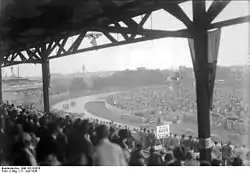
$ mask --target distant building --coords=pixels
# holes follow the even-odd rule
[[[10,103],[21,105],[26,104],[24,105],[32,104],[36,102],[38,102],[41,97],[42,93],[42,90],[43,86],[41,81],[39,80],[31,80],[30,78],[26,78],[15,75],[13,67],[11,70],[12,74],[11,76],[7,76],[2,79],[3,85],[3,97],[4,101],[8,101]]]

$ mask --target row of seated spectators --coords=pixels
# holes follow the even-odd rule
[[[150,148],[149,156],[142,151],[142,144],[139,142],[135,143],[128,128],[115,128],[111,122],[101,122],[103,123],[92,122],[87,119],[77,119],[73,121],[70,116],[62,117],[52,113],[46,114],[42,113],[26,108],[5,104],[0,104],[1,112],[1,119],[0,148],[0,160],[2,166],[58,166],[62,165],[73,166],[124,166],[128,165],[133,166],[182,166],[180,165],[194,166],[199,165],[208,166],[212,165],[217,166],[221,164],[217,158],[210,163],[203,161],[199,162],[194,157],[191,151],[187,150],[184,146],[178,145],[165,152],[157,153],[154,147]],[[234,158],[230,164],[239,166],[243,164],[241,158]]]

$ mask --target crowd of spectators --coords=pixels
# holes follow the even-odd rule
[[[112,96],[108,99],[108,103],[121,109],[126,110],[132,114],[139,115],[139,114],[150,121],[155,121],[158,120],[154,117],[163,116],[177,111],[183,114],[191,114],[196,115],[196,97],[194,91],[185,92],[181,95],[176,95],[174,91],[166,86],[160,87],[149,87],[141,88],[126,92],[119,93]],[[211,110],[211,114],[213,118],[212,125],[217,126],[221,124],[227,130],[235,132],[235,133],[244,134],[246,130],[243,128],[245,123],[249,121],[247,116],[248,108],[247,104],[244,102],[243,97],[238,94],[233,90],[228,93],[222,90],[216,89],[213,98],[213,109]]]
[[[1,123],[0,146],[0,160],[2,166],[58,166],[62,165],[73,166],[124,166],[128,165],[133,166],[194,166],[198,165],[207,166],[232,165],[239,166],[244,164],[243,159],[247,160],[248,155],[242,150],[236,154],[236,148],[233,150],[230,145],[220,146],[216,142],[213,148],[215,154],[216,152],[220,153],[213,158],[212,162],[199,161],[199,155],[198,140],[190,136],[188,138],[184,135],[180,138],[176,135],[172,135],[167,139],[161,140],[157,142],[152,132],[145,129],[133,129],[127,126],[119,125],[113,122],[87,118],[78,118],[74,119],[71,115],[63,115],[57,112],[52,112],[47,114],[31,109],[13,105],[2,103],[0,107],[1,109]],[[164,147],[160,150],[155,147],[160,144]],[[139,138],[135,137],[134,132],[139,133]],[[148,148],[148,152],[144,152]]]

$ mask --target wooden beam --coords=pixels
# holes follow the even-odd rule
[[[120,34],[125,38],[123,39],[127,40],[129,39],[128,35],[123,33],[124,34]],[[115,25],[118,29],[122,27],[121,26],[119,23],[115,23]]]
[[[122,27],[120,28],[119,29],[119,33],[122,34],[132,34],[148,36],[165,37],[179,37],[190,38],[191,36],[191,34],[189,34],[188,29],[180,30],[176,31],[172,31],[156,30],[144,29],[137,31],[139,30],[132,30],[128,28]],[[113,33],[117,33],[117,28],[115,27],[105,27],[107,28],[97,29],[93,29],[90,31],[100,32],[104,31],[106,32]]]
[[[83,34],[82,32],[75,41],[68,50],[67,52],[69,52],[77,50],[80,45],[82,42],[86,34],[86,30]]]
[[[103,32],[104,35],[113,43],[119,42],[114,38],[113,37],[113,36],[106,32]]]
[[[51,43],[48,43],[47,51],[49,51],[51,48],[52,50],[53,42],[49,42]],[[41,53],[41,52],[40,51],[40,53]]]
[[[153,30],[152,31],[150,30],[144,29],[143,33],[145,33],[150,35],[152,36],[143,39],[137,40],[139,39],[131,40],[127,43],[123,42],[118,43],[118,45],[130,44],[131,43],[140,42],[144,40],[148,40],[151,38],[155,39],[160,38],[161,35],[163,37],[161,38],[168,37],[183,37],[190,38],[192,37],[188,31],[186,30],[182,32],[171,31]],[[231,19],[220,22],[213,23],[208,26],[208,29],[212,29],[219,28],[227,26],[229,26],[237,24],[245,23],[250,21],[250,16],[243,16],[245,17],[240,17],[233,19]],[[122,28],[121,31],[121,33],[134,34],[138,35],[143,34],[139,31],[132,31],[126,28]],[[118,31],[114,28],[110,27],[108,27],[106,31],[108,32],[112,32],[116,33]],[[23,62],[12,62],[6,61],[7,64],[5,65],[9,66],[13,64],[20,64]],[[52,47],[51,52],[56,45],[55,43],[53,47],[51,44],[50,44],[49,48],[50,47],[52,46],[53,48]],[[109,47],[112,45],[106,45],[108,46],[103,45],[104,48]],[[39,61],[35,60],[34,63],[39,63]],[[97,49],[101,49],[103,47],[101,47]],[[24,62],[27,63],[31,63],[29,62]],[[95,50],[96,48],[92,49]],[[101,31],[99,30],[98,30],[96,31]]]
[[[68,39],[69,38],[65,38],[65,40],[64,38],[61,44],[58,44],[59,48],[58,52],[57,50],[57,55],[61,54],[61,52],[66,53],[66,50],[64,48],[65,45]]]
[[[99,3],[102,9],[108,18],[114,23],[118,23],[120,21],[124,22],[127,26],[128,27],[132,27],[130,28],[136,29],[140,27],[140,25],[136,23],[133,19],[127,16],[123,16],[121,19],[120,16],[122,13],[122,12],[126,10],[125,5],[120,7],[121,6],[117,6],[113,1],[109,0],[98,0]],[[137,1],[138,4],[138,1],[141,1],[141,4],[143,0],[138,0]],[[118,15],[113,15],[115,14],[120,14]]]
[[[11,57],[11,61],[12,61],[19,55],[17,53],[13,53]]]
[[[149,12],[145,14],[139,24],[140,25],[143,27],[143,26],[151,14],[152,16],[152,14],[153,13]]]
[[[147,20],[150,16],[151,15],[153,14],[150,12],[149,12],[145,14],[139,24],[143,29],[143,26]],[[137,34],[131,34],[130,39],[134,39],[136,35]]]
[[[166,5],[163,8],[164,10],[168,12],[179,20],[184,24],[188,27],[186,28],[190,28],[192,24],[192,22],[186,14],[178,4],[171,3]]]
[[[0,63],[1,65],[3,65],[3,63],[7,62],[14,53],[12,53],[5,56],[1,56]],[[16,58],[17,54],[14,59]],[[1,63],[2,63],[2,64]]]
[[[36,53],[28,49],[25,50],[29,57],[30,59],[32,56],[36,59],[40,59],[40,57],[36,55]]]
[[[40,64],[44,62],[41,60],[35,60],[33,61],[24,61],[26,62],[20,61],[7,61],[3,62],[6,63],[1,67],[7,67],[15,65],[24,64]]]
[[[135,22],[133,19],[130,18],[126,18],[122,20],[128,27],[133,29],[135,29],[133,30],[142,29],[142,26]]]
[[[18,54],[21,59],[23,62],[28,61],[28,59],[26,59],[26,57],[21,53],[23,52],[19,52]]]
[[[208,27],[208,29],[222,28],[223,27],[230,26],[234,25],[239,24],[250,22],[250,15],[242,17],[240,17],[236,18],[223,21],[210,24]]]
[[[183,38],[184,37],[190,37],[189,30],[187,29],[183,29],[185,30],[171,31],[160,34],[157,34],[140,38],[128,40],[122,41],[120,41],[116,43],[112,43],[101,45],[85,48],[78,50],[76,50],[71,52],[67,51],[67,53],[59,56],[50,56],[49,59],[52,59],[60,57],[67,56],[79,53],[81,53],[89,51],[97,50],[111,47],[124,45],[134,43],[141,42],[149,40],[162,38],[171,37]]]
[[[59,39],[53,42],[50,42],[48,47],[47,50],[46,54],[49,56],[56,47],[61,40],[62,39]]]
[[[214,0],[206,13],[207,21],[210,24],[222,11],[230,2],[232,0],[219,0],[221,1]]]
[[[154,39],[164,38],[168,37],[185,38],[191,38],[191,36],[188,29],[182,29],[184,30],[170,31],[164,31],[154,32],[156,33],[153,32],[158,30],[152,30],[154,31],[148,30],[144,30],[149,33],[148,35],[141,38],[134,39],[121,41],[114,43],[105,44],[87,48],[83,48],[79,50],[78,51],[79,46],[74,46],[72,45],[76,44],[76,40],[73,44],[72,43],[71,50],[67,50],[67,52],[57,56],[58,55],[49,56],[48,59],[52,59],[61,57],[75,54],[79,53],[83,53],[83,52],[95,50],[102,49],[110,47],[124,45],[134,43],[141,42]],[[6,64],[5,62],[4,67],[20,64],[27,63],[42,63],[42,61],[40,60],[36,60],[32,61],[6,61]],[[124,29],[120,29],[125,31],[124,33],[129,32],[127,33],[132,33],[126,28],[122,28]],[[54,49],[56,44],[54,44],[50,50],[50,52],[53,51],[53,47]],[[141,35],[136,33],[139,31],[135,31],[136,35]],[[115,29],[112,26],[110,30]],[[48,53],[45,54],[49,55]],[[52,45],[51,42],[50,45]]]

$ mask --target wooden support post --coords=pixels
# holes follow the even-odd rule
[[[42,64],[42,70],[43,86],[43,95],[44,111],[45,113],[49,113],[50,109],[49,94],[50,78],[50,71],[49,62],[46,57],[44,61]]]
[[[205,0],[201,0],[199,1],[193,0],[193,20],[194,24],[193,28],[194,42],[195,64],[196,88],[197,99],[198,127],[198,134],[200,146],[200,161],[211,161],[211,148],[210,141],[211,143],[210,132],[210,119],[209,108],[208,85],[208,70],[207,72],[208,56],[207,28],[206,17],[206,11]]]
[[[2,67],[0,62],[0,103],[4,102],[3,101],[2,84],[3,83],[2,78]],[[4,112],[2,108],[0,108],[1,109],[0,118],[0,130],[3,129],[5,129],[5,121]]]
[[[3,84],[2,77],[2,67],[0,62],[0,103],[4,102],[3,101],[3,94],[2,91],[3,93],[2,88],[2,82]]]

